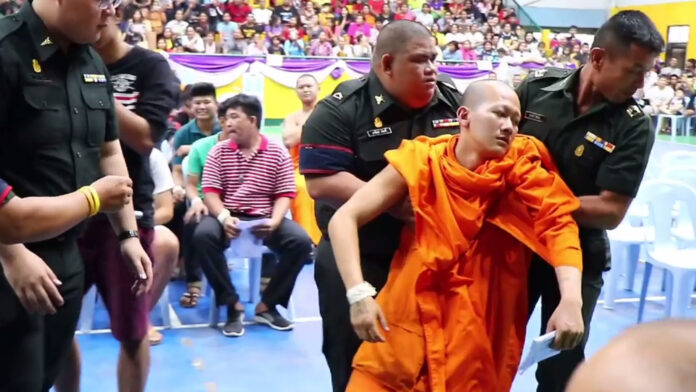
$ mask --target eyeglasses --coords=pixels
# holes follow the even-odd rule
[[[115,8],[119,7],[121,5],[122,1],[123,0],[98,0],[100,10],[105,10],[113,6]]]

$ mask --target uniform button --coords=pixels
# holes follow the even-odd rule
[[[81,158],[82,156],[81,152],[76,152],[76,154],[75,154],[77,158]]]
[[[98,103],[100,107],[103,107],[104,105],[103,101],[99,100]]]
[[[75,114],[79,114],[79,112],[78,108],[74,107],[73,109],[73,113]]]

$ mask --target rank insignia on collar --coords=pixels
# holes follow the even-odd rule
[[[540,69],[538,69],[534,71],[534,77],[543,77],[547,72],[548,71],[544,68]]]
[[[42,71],[41,67],[38,60],[37,59],[33,59],[32,62],[32,66],[35,73],[41,73]]]
[[[102,74],[83,74],[83,79],[85,83],[106,83],[106,76]]]
[[[458,118],[448,118],[444,119],[432,120],[433,127],[434,129],[438,129],[450,127],[455,127],[459,126],[459,122]]]
[[[344,95],[340,92],[337,92],[332,95],[335,99],[340,100],[342,100],[343,96]]]
[[[370,138],[384,136],[392,134],[392,130],[391,127],[386,127],[382,128],[369,130],[367,132],[367,136]]]
[[[627,114],[632,118],[638,115],[642,112],[640,108],[636,105],[632,105],[626,109]]]
[[[383,125],[382,121],[379,116],[374,119],[374,126],[378,128],[381,128]]]
[[[615,148],[615,145],[607,141],[596,135],[590,131],[588,131],[585,136],[585,139],[591,143],[609,153],[613,152]]]
[[[50,38],[51,37],[46,37],[40,45],[41,46],[45,46],[52,45],[53,43]]]
[[[382,96],[381,94],[374,97],[378,105],[379,105],[385,102],[383,95]]]

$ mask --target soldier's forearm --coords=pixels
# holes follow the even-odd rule
[[[307,187],[310,196],[314,199],[329,203],[336,207],[340,206],[353,196],[353,194],[366,183],[350,173],[342,171],[331,175],[326,176],[306,177]]]

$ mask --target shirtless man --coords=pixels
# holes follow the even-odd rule
[[[291,201],[291,211],[293,218],[309,235],[315,245],[318,244],[321,237],[321,233],[317,225],[314,210],[314,202],[308,194],[305,182],[304,176],[299,174],[299,147],[302,129],[306,121],[316,106],[319,89],[318,83],[315,77],[309,74],[304,74],[297,79],[296,90],[298,97],[302,103],[302,109],[294,112],[287,116],[283,124],[283,142],[288,149],[292,158],[295,172],[295,180],[297,187],[297,197]]]

